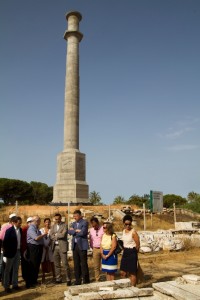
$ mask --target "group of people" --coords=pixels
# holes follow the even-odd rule
[[[90,282],[87,251],[91,247],[93,251],[93,262],[95,281],[99,281],[101,272],[106,272],[106,280],[114,280],[117,269],[118,262],[118,258],[115,252],[117,244],[117,237],[110,222],[105,222],[101,225],[96,217],[92,217],[90,221],[91,227],[89,228],[88,222],[83,218],[80,210],[75,210],[73,215],[74,221],[68,228],[67,224],[61,220],[62,216],[57,212],[54,217],[54,223],[51,227],[51,222],[50,218],[45,218],[43,228],[40,228],[41,220],[39,216],[35,216],[27,218],[27,225],[21,228],[22,223],[22,219],[14,214],[10,215],[9,222],[3,225],[0,232],[0,240],[3,253],[3,272],[2,283],[7,294],[15,290],[19,290],[18,279],[18,272],[21,261],[22,276],[26,284],[26,288],[35,287],[38,283],[38,278],[40,267],[42,271],[42,282],[44,282],[47,262],[56,283],[62,283],[61,265],[64,268],[67,286],[72,285],[72,277],[67,255],[68,247],[68,234],[72,236],[72,248],[74,268],[75,285],[85,284]],[[137,253],[139,249],[139,238],[137,233],[132,227],[132,217],[126,214],[123,219],[124,228],[122,238],[124,248],[121,261],[120,268],[122,278],[129,276],[132,285],[136,285],[137,262]],[[12,290],[9,286],[12,285]]]
[[[90,234],[90,245],[93,250],[93,261],[95,280],[99,282],[100,276],[100,272],[106,272],[106,277],[107,281],[115,279],[115,273],[117,272],[118,264],[118,257],[115,251],[117,246],[117,242],[118,238],[114,232],[112,224],[108,222],[104,222],[101,227],[97,218],[94,217],[90,220],[92,227],[89,232]],[[139,237],[137,233],[132,227],[132,217],[129,215],[125,215],[123,219],[124,228],[122,234],[123,248],[123,252],[120,265],[120,269],[121,277],[125,278],[129,276],[131,283],[134,287],[136,284],[136,279],[138,263],[138,253],[140,245]]]

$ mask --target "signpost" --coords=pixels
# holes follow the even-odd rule
[[[163,192],[157,191],[152,191],[151,189],[150,194],[150,208],[151,212],[162,212],[163,210]]]

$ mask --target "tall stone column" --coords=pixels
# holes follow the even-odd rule
[[[85,155],[79,151],[79,43],[84,35],[79,30],[79,22],[81,21],[82,17],[79,12],[74,11],[69,13],[65,16],[68,22],[68,29],[64,35],[64,39],[68,42],[67,49],[66,69],[65,88],[65,99],[64,122],[64,150],[57,156],[57,174],[56,183],[54,187],[53,198],[52,204],[65,204],[69,202],[75,204],[89,204],[88,195],[88,186],[85,180]]]

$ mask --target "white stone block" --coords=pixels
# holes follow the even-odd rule
[[[185,274],[187,275],[182,275],[182,277],[185,281],[186,279],[186,282],[193,284],[200,284],[200,276],[193,274]]]
[[[112,299],[119,299],[136,297],[141,296],[152,296],[153,294],[153,290],[152,288],[148,288],[140,289],[136,287],[132,287],[128,288],[120,289],[113,291],[105,291],[99,292],[83,293],[79,295],[80,300],[93,300]]]

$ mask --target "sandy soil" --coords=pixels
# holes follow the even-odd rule
[[[154,282],[171,280],[180,276],[184,274],[195,274],[200,275],[200,249],[196,248],[185,251],[175,252],[161,252],[149,254],[139,254],[140,263],[144,272],[144,278],[143,282],[138,285],[138,287],[149,287]],[[4,294],[3,286],[0,287],[0,298],[3,300],[9,300],[13,299],[18,300],[31,300],[35,299],[40,300],[63,300],[64,296],[64,292],[67,288],[65,283],[58,285],[53,284],[51,281],[51,275],[46,280],[46,284],[40,285],[34,289],[25,289],[24,284],[20,276],[20,285],[23,290],[7,295]],[[89,258],[90,273],[92,282],[93,280],[92,258]],[[115,278],[120,278],[119,272],[117,273]],[[102,274],[102,280],[106,280],[104,274]],[[72,261],[70,261],[70,265],[72,266]]]

